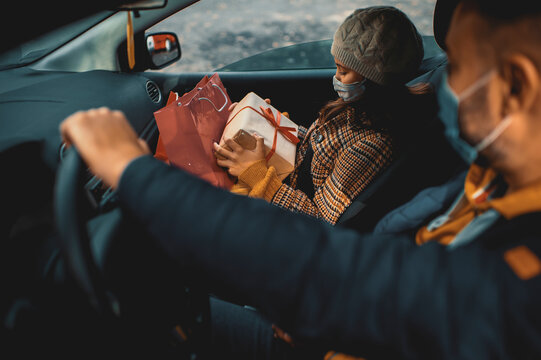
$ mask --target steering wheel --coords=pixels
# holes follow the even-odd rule
[[[122,319],[125,315],[122,310],[127,308],[132,317],[135,312],[137,320],[130,323],[142,322],[140,319],[153,319],[160,316],[171,329],[176,329],[184,338],[178,340],[186,343],[190,351],[190,356],[201,354],[209,334],[208,320],[210,315],[208,293],[184,286],[179,286],[186,278],[162,264],[168,262],[161,258],[149,265],[140,259],[146,256],[156,258],[152,240],[148,238],[138,241],[135,237],[142,232],[137,229],[127,233],[116,231],[105,231],[106,235],[101,235],[101,248],[107,252],[119,247],[115,243],[132,246],[132,249],[122,249],[122,256],[117,256],[115,260],[128,258],[127,263],[119,266],[122,277],[117,277],[114,286],[108,280],[102,254],[96,254],[93,237],[89,235],[84,186],[86,166],[74,147],[70,147],[66,152],[62,162],[58,168],[54,192],[54,205],[55,219],[59,236],[59,246],[65,265],[74,281],[86,295],[88,300],[98,313],[106,318]],[[121,209],[117,208],[112,219],[113,227],[122,227],[124,223]],[[141,293],[148,294],[149,301],[137,304],[137,312],[123,303],[140,300]],[[155,322],[148,327],[155,327]],[[163,308],[170,309],[167,313]],[[149,314],[146,318],[145,311]]]
[[[110,315],[115,313],[114,299],[107,297],[103,282],[99,275],[98,269],[91,252],[89,235],[86,230],[86,220],[81,211],[83,207],[84,197],[83,189],[84,183],[84,163],[75,149],[71,147],[66,153],[58,170],[54,191],[55,219],[59,234],[60,248],[67,266],[76,282],[86,294],[89,301],[101,314]]]

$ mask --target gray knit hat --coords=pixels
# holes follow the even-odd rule
[[[413,76],[422,61],[424,54],[422,39],[414,25],[403,12],[393,7],[379,6],[355,10],[340,26],[336,31],[331,49],[332,55],[347,67],[376,83],[383,85],[403,83]]]

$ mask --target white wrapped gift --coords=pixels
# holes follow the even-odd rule
[[[264,138],[264,143],[266,148],[267,164],[276,168],[278,178],[282,180],[293,171],[295,163],[298,126],[293,122],[253,92],[250,92],[242,99],[231,113],[219,144],[223,145],[226,139],[232,139],[238,131],[242,129],[250,134],[256,133]]]

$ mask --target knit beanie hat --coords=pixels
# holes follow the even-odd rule
[[[404,83],[412,77],[420,65],[424,55],[422,38],[409,18],[401,11],[393,7],[379,6],[355,10],[340,26],[336,31],[330,53],[339,61],[347,67],[374,82],[381,85],[398,84]]]

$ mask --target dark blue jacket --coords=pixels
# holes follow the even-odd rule
[[[430,187],[420,192],[410,201],[390,212],[379,221],[374,229],[374,233],[409,233],[413,235],[420,227],[425,225],[436,216],[444,212],[464,189],[464,184],[467,173],[467,170],[457,175],[447,182],[439,186]]]
[[[142,223],[182,269],[197,271],[216,294],[233,295],[256,307],[300,342],[319,344],[327,348],[372,358],[443,359],[541,359],[541,275],[526,281],[519,279],[503,259],[504,251],[525,244],[537,257],[541,252],[541,213],[531,213],[506,222],[503,218],[475,241],[451,251],[435,242],[417,247],[410,237],[380,234],[362,235],[352,231],[327,225],[302,215],[295,215],[261,201],[238,196],[216,189],[185,173],[169,167],[148,156],[132,161],[122,176],[118,191],[123,206]]]

